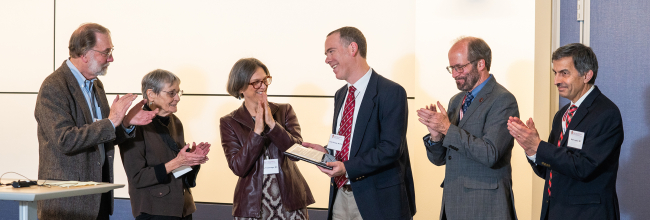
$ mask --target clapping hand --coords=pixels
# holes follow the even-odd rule
[[[207,142],[200,142],[198,146],[194,141],[192,145],[192,146],[190,149],[190,153],[197,154],[195,155],[207,156],[207,155],[210,150],[210,147],[212,145]]]
[[[153,118],[155,117],[159,110],[160,109],[156,109],[152,111],[146,111],[142,109],[143,105],[147,102],[147,99],[144,99],[138,103],[132,108],[129,111],[123,120],[123,123],[122,123],[124,127],[129,127],[132,125],[145,125],[151,123]]]
[[[436,107],[432,104],[418,110],[417,111],[419,118],[418,120],[427,127],[428,131],[430,132],[432,141],[437,141],[441,139],[442,135],[446,135],[447,132],[451,124],[449,120],[447,112],[443,106],[442,106],[438,100],[437,106],[440,110],[440,112],[437,111]]]
[[[518,117],[510,117],[507,123],[507,127],[510,133],[524,150],[529,157],[536,154],[538,146],[541,141],[539,134],[535,127],[532,117],[528,119],[525,125]]]

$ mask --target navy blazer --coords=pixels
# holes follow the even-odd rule
[[[362,218],[375,220],[388,219],[410,219],[416,213],[414,186],[406,138],[408,111],[406,92],[402,86],[379,75],[373,70],[359,110],[354,131],[354,137],[350,146],[350,159],[344,163],[352,187],[355,200]],[[335,107],[332,130],[335,134],[338,115],[343,105],[347,91],[347,84],[337,91],[335,97]],[[328,219],[332,219],[332,209],[338,189],[332,177],[329,200]]]
[[[624,139],[624,134],[621,115],[618,107],[595,87],[578,108],[567,129],[559,148],[557,144],[562,130],[562,118],[570,103],[556,113],[553,122],[552,129],[547,143],[543,141],[539,144],[535,163],[528,160],[536,174],[545,180],[541,219],[620,219],[620,215],[616,191],[616,182],[621,146]],[[584,138],[582,149],[567,147],[570,130],[584,132]],[[550,173],[553,169],[551,196],[548,195]]]

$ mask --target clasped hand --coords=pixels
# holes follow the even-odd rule
[[[438,100],[437,105],[441,112],[438,112],[436,108],[433,104],[417,110],[418,117],[420,122],[426,126],[431,135],[431,141],[439,141],[442,137],[442,135],[446,135],[449,128],[451,124],[449,120],[447,112]]]
[[[254,132],[259,135],[263,132],[265,124],[269,126],[270,130],[272,130],[273,129],[275,125],[275,121],[271,112],[268,102],[266,93],[262,93],[262,99],[264,100],[258,100],[258,105],[256,109],[255,119],[255,125]]]

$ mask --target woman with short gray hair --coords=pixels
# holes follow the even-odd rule
[[[196,185],[196,179],[200,166],[208,160],[207,155],[211,145],[206,142],[197,143],[189,144],[185,143],[182,122],[174,115],[183,92],[180,88],[180,79],[175,75],[167,70],[157,69],[144,76],[142,80],[142,93],[147,102],[143,109],[156,112],[156,117],[147,125],[136,127],[135,137],[119,145],[123,164],[127,175],[133,215],[138,220],[176,219],[181,220],[192,220],[192,214],[196,209],[190,189]]]
[[[286,150],[296,144],[302,143],[299,124],[295,113],[289,104],[274,103],[267,100],[267,91],[272,79],[266,66],[256,58],[245,58],[236,62],[232,68],[228,79],[227,88],[229,94],[239,99],[245,99],[239,108],[224,116],[220,120],[221,141],[228,164],[233,173],[239,177],[234,194],[232,214],[236,220],[249,219],[309,219],[306,207],[315,202],[310,190],[294,161],[283,154]],[[277,169],[265,169],[265,167],[277,167]]]

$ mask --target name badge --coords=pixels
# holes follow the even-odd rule
[[[327,147],[327,148],[332,149],[337,151],[341,151],[343,143],[345,139],[345,137],[340,135],[335,134],[331,134],[330,137]]]
[[[264,174],[275,174],[279,173],[279,170],[278,159],[265,159],[264,162]]]
[[[569,139],[567,145],[569,147],[575,148],[578,149],[582,149],[584,138],[584,132],[583,132],[571,130],[569,132]]]

